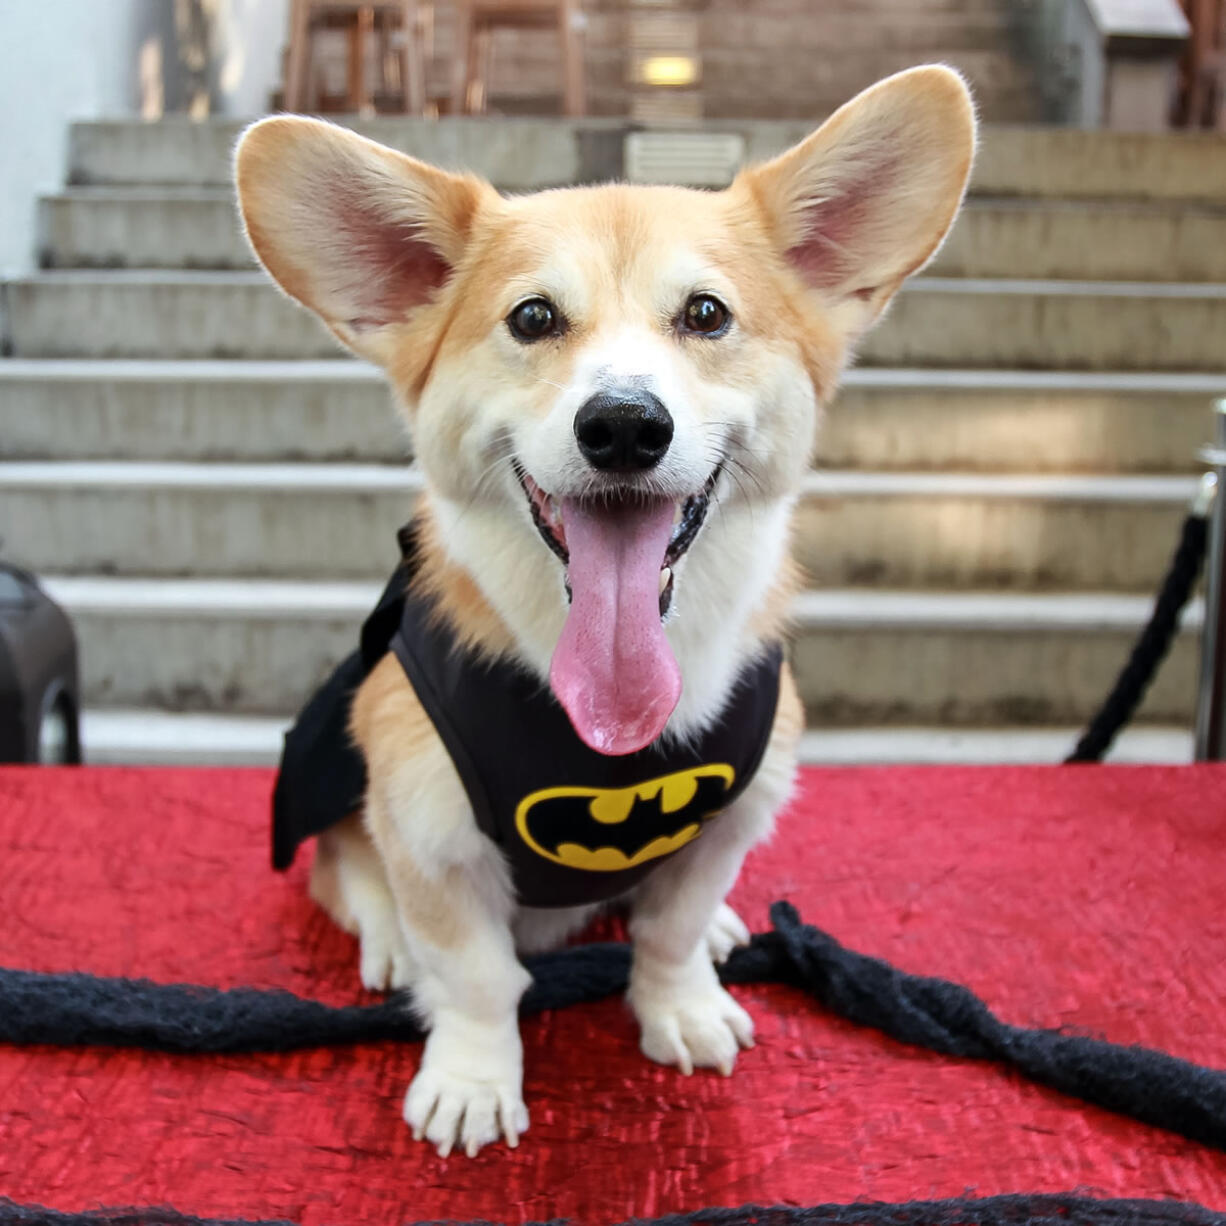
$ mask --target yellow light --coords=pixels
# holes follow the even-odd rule
[[[698,65],[695,59],[689,56],[653,56],[641,61],[639,68],[639,78],[642,83],[650,86],[675,87],[692,85],[698,78]]]

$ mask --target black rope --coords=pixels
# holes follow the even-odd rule
[[[1100,761],[1121,729],[1131,718],[1144,696],[1160,664],[1168,653],[1178,627],[1179,618],[1196,584],[1205,557],[1208,523],[1205,516],[1191,512],[1184,521],[1179,544],[1155,603],[1153,611],[1114,687],[1065,762],[1070,764]]]
[[[748,947],[736,950],[720,971],[725,983],[780,982],[804,991],[831,1012],[904,1042],[947,1055],[1003,1063],[1042,1085],[1221,1150],[1226,1150],[1226,1074],[1139,1046],[1125,1047],[1082,1035],[1012,1026],[1001,1021],[969,989],[947,981],[907,974],[878,959],[846,949],[826,933],[803,923],[790,903],[778,902],[771,909],[772,931],[755,935]],[[135,1047],[181,1053],[280,1051],[334,1044],[384,1040],[418,1041],[423,1034],[402,997],[372,1006],[331,1007],[278,990],[232,989],[156,984],[149,981],[0,969],[0,1042]],[[534,980],[521,1005],[525,1015],[599,999],[625,991],[631,955],[625,944],[609,943],[574,947],[526,960]]]
[[[718,1208],[627,1222],[621,1226],[1224,1226],[1226,1217],[1196,1204],[1175,1201],[1097,1199],[1073,1195],[1017,1194],[1002,1196],[888,1204],[874,1202],[798,1207],[794,1206]],[[293,1226],[284,1220],[202,1219],[160,1207],[99,1210],[65,1214],[38,1206],[22,1205],[0,1198],[0,1226]],[[497,1226],[490,1222],[448,1223],[417,1223],[416,1226]],[[534,1226],[568,1226],[564,1221],[556,1220]]]

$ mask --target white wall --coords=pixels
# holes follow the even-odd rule
[[[37,194],[61,188],[65,177],[67,127],[71,119],[135,113],[138,95],[134,60],[138,34],[149,0],[0,0],[0,179],[0,276],[30,268],[35,256],[34,208]]]
[[[289,0],[219,0],[217,7],[217,109],[222,113],[240,117],[254,117],[267,111],[270,96],[280,82],[282,74],[282,53],[287,39]]]
[[[38,195],[62,190],[66,174],[67,133],[72,120],[138,116],[141,104],[140,49],[151,41],[161,44],[167,109],[177,104],[173,0],[0,0],[0,278],[30,271],[37,260],[36,203]],[[281,75],[281,57],[287,29],[288,0],[206,0],[205,6],[212,19],[212,62],[213,110],[245,117],[262,114]]]

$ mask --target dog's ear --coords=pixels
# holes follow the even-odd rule
[[[442,286],[460,258],[481,204],[498,197],[484,181],[443,171],[328,123],[300,117],[280,116],[257,122],[245,132],[236,149],[236,179],[239,203],[249,242],[262,264],[285,292],[320,315],[339,338],[359,353],[380,363],[389,360],[393,330]]]
[[[912,69],[883,80],[844,105],[815,133],[771,162],[743,171],[731,190],[749,192],[764,217],[771,239],[807,284],[833,308],[847,335],[854,338],[874,321],[905,278],[918,270],[935,254],[955,218],[968,181],[975,148],[976,121],[970,94],[960,75],[943,65]]]

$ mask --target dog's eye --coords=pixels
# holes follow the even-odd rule
[[[519,340],[525,342],[532,342],[553,334],[559,330],[560,320],[557,312],[551,303],[543,298],[532,298],[518,304],[507,317],[507,323],[513,335]]]
[[[682,318],[684,330],[708,336],[718,335],[725,331],[730,320],[730,313],[724,304],[712,295],[706,294],[697,294],[690,298],[685,307]]]

